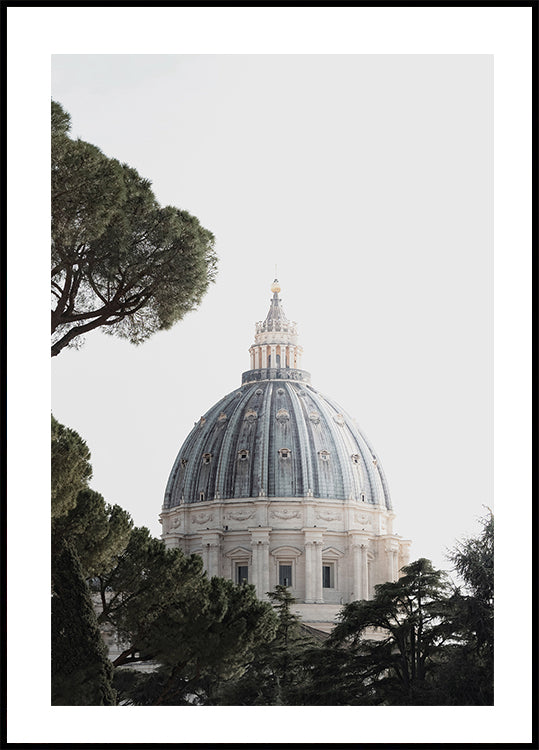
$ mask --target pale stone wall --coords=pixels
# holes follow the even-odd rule
[[[401,567],[409,561],[410,543],[392,532],[393,513],[383,506],[352,500],[317,499],[308,496],[304,498],[255,498],[222,501],[216,500],[182,505],[162,511],[163,539],[167,547],[179,547],[187,554],[199,554],[209,575],[221,576],[238,582],[238,575],[247,569],[247,581],[255,585],[258,597],[263,598],[279,583],[279,569],[291,572],[290,591],[301,604],[341,606],[353,600],[372,598],[375,584],[397,579]]]

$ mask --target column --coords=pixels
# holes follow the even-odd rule
[[[314,590],[314,594],[315,602],[319,603],[323,603],[322,578],[322,545],[320,541],[316,541],[313,545],[313,554]]]
[[[251,536],[251,547],[252,553],[249,580],[255,587],[258,598],[263,599],[267,599],[267,593],[270,589],[269,580],[269,532],[272,530],[268,527],[259,527],[255,529],[249,529]]]
[[[354,544],[352,548],[353,550],[353,596],[354,600],[360,600],[362,597],[362,589],[361,566],[361,548],[359,544]]]
[[[264,345],[262,349],[262,367],[263,369],[267,368],[267,346]]]
[[[313,603],[315,598],[314,594],[313,565],[312,559],[313,557],[313,542],[306,542],[305,547],[305,603]]]
[[[209,574],[209,544],[205,543],[204,543],[202,547],[202,552],[201,556],[203,561],[203,567],[205,571]]]
[[[259,555],[260,577],[261,584],[260,591],[258,595],[260,599],[267,599],[267,594],[270,590],[269,576],[270,572],[269,567],[270,563],[269,558],[269,542],[264,541],[259,544]]]
[[[360,545],[361,557],[361,598],[365,600],[369,599],[368,580],[368,545],[364,543]]]
[[[257,597],[259,594],[259,583],[258,579],[259,575],[259,567],[258,546],[256,541],[251,540],[251,562],[248,579],[248,582],[254,585],[256,589]]]
[[[393,549],[392,553],[393,559],[393,564],[394,576],[393,581],[397,581],[399,577],[398,555],[397,549]]]
[[[390,541],[385,546],[386,559],[387,581],[396,581],[398,577],[397,569],[396,554],[396,546],[394,542]]]

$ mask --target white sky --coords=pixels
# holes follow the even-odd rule
[[[196,419],[227,392],[239,386],[257,321],[266,315],[276,263],[287,317],[298,321],[304,368],[311,372],[313,385],[335,400],[359,422],[383,463],[397,516],[394,530],[412,541],[412,558],[429,557],[438,567],[448,567],[444,552],[460,537],[478,532],[477,520],[497,497],[497,540],[524,533],[529,503],[525,471],[507,469],[529,456],[526,401],[518,401],[526,391],[529,249],[529,196],[514,203],[512,185],[527,185],[529,102],[515,81],[529,74],[526,17],[497,15],[486,31],[481,17],[430,13],[410,11],[392,22],[372,9],[353,9],[355,26],[311,13],[306,31],[302,16],[284,8],[263,17],[255,8],[243,17],[255,40],[262,26],[284,29],[279,14],[286,10],[286,35],[304,29],[307,52],[360,52],[369,54],[260,55],[214,54],[93,54],[111,52],[297,52],[302,45],[240,44],[230,12],[206,26],[207,17],[176,9],[175,37],[162,9],[151,17],[94,8],[81,27],[74,12],[62,14],[65,32],[92,39],[74,47],[56,33],[50,8],[45,16],[31,8],[34,40],[47,28],[53,41],[35,51],[38,66],[52,64],[52,95],[72,115],[72,133],[131,165],[151,181],[158,201],[188,210],[216,235],[220,274],[196,313],[139,347],[93,331],[81,351],[63,351],[52,363],[52,411],[60,421],[78,431],[92,449],[93,488],[131,512],[135,523],[161,533],[157,520],[168,475],[177,452]],[[515,409],[498,406],[497,425],[504,419],[512,439],[495,442],[497,477],[493,485],[493,288],[497,288],[496,365],[498,396],[517,399]],[[493,56],[501,44],[494,66],[507,74],[494,78],[497,181],[496,273],[493,277]],[[17,371],[27,404],[33,403],[31,366],[23,354]],[[39,88],[40,122],[46,122],[50,90]],[[19,94],[20,116],[26,130],[33,126]],[[222,28],[232,29],[229,46],[220,44]],[[452,54],[379,54],[375,52],[448,52]],[[27,182],[16,182],[15,196],[27,190]],[[509,159],[499,151],[510,143],[513,150]],[[506,204],[505,200],[517,221],[507,221]],[[96,23],[105,42],[90,32]],[[522,523],[508,505],[525,514]],[[35,352],[47,353],[41,338]],[[526,560],[525,535],[519,558]],[[106,11],[107,25],[98,26]]]
[[[72,133],[133,166],[152,181],[158,201],[190,210],[215,234],[220,264],[218,279],[198,310],[170,331],[137,348],[101,333],[90,334],[82,351],[63,351],[53,362],[53,412],[60,421],[78,430],[92,449],[95,489],[131,512],[135,522],[161,534],[157,518],[172,462],[193,424],[217,400],[240,384],[241,372],[250,368],[246,351],[253,340],[254,321],[265,318],[276,264],[286,313],[299,323],[305,367],[312,372],[313,384],[349,410],[370,437],[387,473],[397,517],[395,531],[413,540],[412,557],[426,556],[446,568],[445,550],[461,535],[477,532],[483,503],[492,507],[492,118],[493,56],[419,56],[63,55],[52,57],[52,95],[72,116]]]

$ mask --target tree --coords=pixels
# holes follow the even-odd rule
[[[215,277],[217,260],[214,250],[214,235],[201,226],[197,218],[178,208],[158,206],[148,180],[143,179],[133,168],[107,157],[95,145],[69,138],[70,117],[57,102],[52,102],[52,175],[51,330],[53,335],[52,356],[56,355],[66,346],[75,344],[88,331],[101,327],[104,331],[126,338],[133,343],[140,343],[157,331],[167,329],[197,307]]]
[[[107,657],[107,651],[100,634],[90,596],[76,552],[69,543],[64,541],[59,552],[52,558],[52,635],[51,642],[52,670],[51,705],[116,705],[116,693],[112,686],[112,667]]]
[[[99,580],[104,609],[98,620],[113,624],[126,643],[126,648],[114,663],[116,667],[128,666],[138,659],[153,659],[159,666],[158,671],[148,675],[125,674],[120,669],[115,682],[120,692],[122,702],[137,705],[178,705],[195,702],[201,705],[209,702],[223,680],[229,679],[239,672],[257,644],[274,636],[275,623],[271,606],[257,599],[254,587],[247,585],[239,586],[228,580],[215,577],[208,579],[202,568],[202,560],[197,556],[185,557],[179,549],[167,550],[162,542],[150,538],[146,529],[135,529],[125,554],[119,559],[117,569]]]
[[[92,470],[90,462],[90,452],[87,445],[76,432],[62,425],[51,415],[51,511],[53,520],[65,515],[76,506],[78,493],[86,487],[92,474]]]
[[[272,639],[275,631],[275,619],[270,605],[257,599],[254,586],[248,584],[238,585],[227,579],[213,577],[197,592],[206,596],[197,610],[191,606],[175,605],[168,610],[156,625],[161,639],[164,633],[169,633],[170,637],[160,659],[168,678],[161,692],[154,700],[152,705],[173,705],[190,695],[190,701],[203,705],[212,703],[223,682],[232,679],[241,674],[260,644]]]
[[[397,705],[436,704],[441,698],[432,689],[430,674],[436,667],[445,644],[451,635],[452,626],[447,617],[449,588],[442,571],[435,570],[429,560],[420,559],[401,569],[404,575],[397,581],[375,586],[375,596],[372,600],[350,602],[342,611],[341,620],[334,629],[328,642],[329,646],[341,645],[347,648],[356,659],[361,678],[368,689],[368,701],[381,704]],[[368,633],[378,628],[378,640]]]
[[[494,515],[489,511],[489,515],[481,520],[482,530],[479,536],[459,541],[448,556],[465,585],[456,588],[451,599],[451,615],[454,637],[436,674],[440,690],[445,694],[447,704],[458,705],[493,705],[494,700]]]
[[[51,451],[52,457],[51,490],[52,498],[51,541],[52,615],[51,619],[52,665],[52,704],[57,705],[116,705],[116,694],[112,687],[112,668],[99,629],[86,578],[99,569],[110,567],[115,556],[122,552],[130,535],[132,523],[129,515],[118,506],[108,506],[100,494],[88,488],[88,481],[92,473],[88,446],[76,432],[66,427],[51,416]]]
[[[113,662],[116,667],[128,665],[135,661],[151,659],[161,665],[160,678],[152,677],[149,683],[136,679],[137,690],[123,694],[123,698],[136,703],[139,689],[157,705],[175,705],[181,703],[187,694],[199,694],[199,701],[205,700],[221,680],[235,673],[257,641],[272,635],[273,614],[269,605],[258,600],[252,586],[237,586],[230,581],[215,577],[209,580],[203,570],[201,557],[194,555],[187,557],[178,549],[167,549],[162,541],[152,538],[146,528],[135,528],[125,551],[118,559],[117,564],[108,574],[95,577],[103,606],[98,622],[111,624],[125,644],[124,652]],[[148,689],[152,684],[156,692]]]
[[[132,521],[130,515],[118,505],[112,506],[106,503],[101,494],[88,487],[78,492],[76,504],[67,514],[54,520],[52,525],[53,549],[63,540],[69,540],[77,552],[85,578],[89,578],[100,572],[108,571],[115,563],[117,558],[124,550],[128,543],[132,530]]]
[[[110,623],[126,647],[114,663],[116,667],[134,660],[137,654],[142,654],[141,658],[160,658],[166,651],[169,636],[156,625],[162,616],[176,603],[187,607],[192,606],[196,613],[206,598],[203,594],[199,594],[203,574],[201,557],[195,556],[186,557],[179,549],[167,549],[162,541],[151,537],[147,528],[133,528],[128,544],[111,569],[98,572],[91,583],[94,591],[98,593],[101,603],[101,612],[98,618],[100,624]]]
[[[456,571],[464,582],[464,592],[458,591],[465,606],[467,627],[477,643],[478,648],[484,648],[493,649],[494,631],[494,519],[493,515],[489,510],[489,515],[480,521],[483,528],[481,534],[477,537],[468,538],[463,541],[459,541],[448,556]]]
[[[310,667],[309,661],[316,642],[303,631],[299,618],[291,612],[291,607],[295,600],[286,586],[278,585],[268,595],[277,616],[277,625],[274,637],[261,641],[251,653],[250,659],[245,662],[243,670],[231,679],[223,683],[215,695],[214,702],[220,705],[302,705],[303,685]]]

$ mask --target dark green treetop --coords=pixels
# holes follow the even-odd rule
[[[75,431],[62,425],[51,415],[51,508],[52,518],[55,519],[67,514],[76,505],[78,492],[86,488],[88,482],[92,475],[92,470],[90,462],[90,452],[86,443]]]
[[[65,346],[75,343],[86,333],[98,327],[136,343],[144,341],[157,331],[167,329],[198,305],[215,277],[217,261],[212,233],[201,226],[197,218],[185,211],[172,207],[160,207],[153,194],[150,183],[129,166],[107,157],[94,145],[69,137],[69,116],[58,103],[52,101],[52,174],[51,179],[52,213],[51,290],[52,296],[51,329],[53,335],[52,356],[57,355]]]
[[[78,555],[85,578],[89,578],[100,572],[109,571],[127,545],[132,531],[133,524],[130,515],[118,505],[107,504],[101,494],[87,487],[78,493],[76,505],[65,515],[55,520],[52,525],[52,534],[53,548],[60,540],[65,539],[71,542]]]
[[[203,571],[201,558],[195,555],[187,557],[178,549],[167,549],[161,540],[152,539],[147,529],[135,528],[124,554],[119,557],[116,567],[106,575],[96,577],[103,608],[98,621],[110,623],[117,631],[125,643],[125,651],[113,662],[116,667],[129,666],[133,661],[152,659],[160,666],[159,675],[148,676],[118,675],[122,699],[132,704],[179,705],[187,701],[206,702],[223,680],[229,679],[243,669],[258,643],[273,638],[276,622],[271,606],[257,599],[253,586],[235,584],[228,580],[216,577],[209,579]]]
[[[439,687],[446,697],[447,703],[454,705],[493,705],[494,701],[494,518],[490,509],[488,515],[480,520],[482,530],[479,535],[458,542],[448,556],[464,585],[455,589],[451,602],[451,615],[454,637],[437,675]]]
[[[64,541],[52,559],[52,599],[51,636],[52,668],[51,705],[84,705],[99,706],[116,704],[116,693],[112,686],[112,666],[107,657],[107,651],[100,634],[89,591],[76,553],[69,542]]]
[[[391,704],[421,704],[430,702],[428,674],[433,669],[446,642],[451,635],[452,625],[447,618],[449,586],[442,571],[434,569],[430,561],[422,558],[402,568],[403,576],[396,581],[375,586],[375,595],[372,600],[354,601],[344,607],[341,617],[328,642],[329,646],[342,645],[362,659],[357,663],[371,687],[370,702]]]
[[[213,699],[215,704],[224,705],[298,705],[302,703],[301,695],[307,672],[310,670],[310,651],[317,645],[302,627],[300,618],[290,610],[295,600],[287,586],[278,585],[268,595],[276,615],[276,628],[274,637],[261,640],[246,661],[243,670],[221,684]]]

